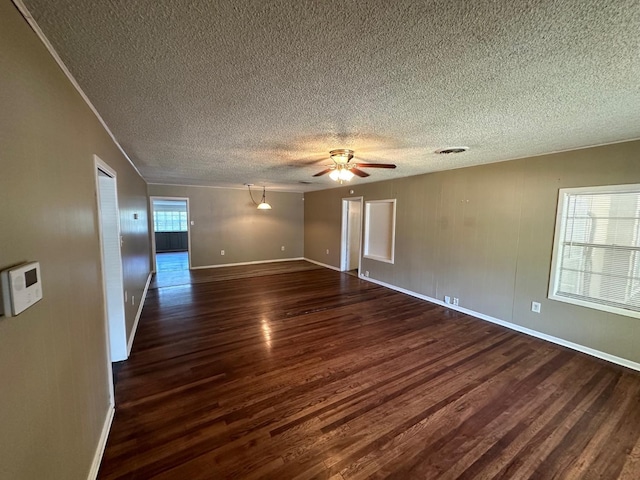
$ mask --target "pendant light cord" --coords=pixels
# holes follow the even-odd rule
[[[253,198],[251,190],[251,185],[247,185],[248,187],[251,199],[254,204],[254,205],[258,205],[258,204]]]

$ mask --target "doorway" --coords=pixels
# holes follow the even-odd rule
[[[150,200],[153,223],[153,246],[154,268],[155,273],[166,272],[181,272],[188,271],[191,265],[190,258],[190,242],[189,199],[180,197],[151,197]]]
[[[342,230],[341,253],[341,271],[343,271],[358,276],[360,268],[361,248],[362,214],[362,207],[363,197],[343,199],[342,204]]]
[[[111,362],[126,360],[128,356],[127,347],[124,301],[124,287],[121,251],[120,216],[118,204],[116,172],[94,155],[95,164],[99,235],[100,239],[103,289],[105,304],[106,325],[109,356],[108,360],[109,376],[113,376],[113,368]],[[110,386],[113,395],[113,382]]]

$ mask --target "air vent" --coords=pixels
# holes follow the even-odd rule
[[[460,147],[448,147],[439,149],[435,151],[435,153],[444,155],[451,154],[461,153],[469,150],[469,147],[466,147],[462,146]]]

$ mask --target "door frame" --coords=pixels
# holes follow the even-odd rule
[[[358,230],[360,235],[358,259],[358,275],[360,274],[362,257],[362,244],[363,222],[363,211],[364,203],[363,196],[354,197],[342,198],[342,209],[341,232],[340,266],[340,271],[347,271],[348,267],[349,257],[348,235],[349,225],[348,211],[350,202],[359,202],[361,207],[360,220],[360,225],[358,225]]]
[[[153,273],[157,273],[156,256],[155,227],[154,224],[154,208],[153,204],[154,200],[169,200],[186,201],[187,219],[187,232],[188,248],[187,252],[188,258],[188,266],[190,271],[192,268],[191,249],[192,251],[191,242],[191,229],[190,202],[189,197],[159,196],[149,196],[149,211],[150,213],[149,218],[151,237],[152,268]]]
[[[117,232],[118,238],[122,241],[120,226],[117,180],[117,175],[116,171],[94,154],[94,159],[95,193],[97,213],[97,223],[99,239],[99,260],[103,298],[103,309],[106,345],[106,353],[109,395],[110,405],[115,405],[115,398],[113,378],[112,353],[112,337],[110,332],[111,326],[107,304],[107,287],[105,275],[103,236],[103,218],[101,210],[100,194],[101,188],[99,184],[100,171],[113,179],[113,187],[115,191],[115,208],[118,216],[117,225]],[[124,282],[121,251],[119,249],[120,265],[120,282],[124,293]],[[124,348],[127,352],[126,337],[126,322],[125,324],[125,341]],[[122,298],[123,319],[124,317],[124,298]]]

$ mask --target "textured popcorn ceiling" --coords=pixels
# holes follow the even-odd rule
[[[244,182],[263,184],[272,189],[303,191],[335,187],[329,177],[312,178],[328,162],[330,148],[352,148],[360,160],[397,163],[397,170],[369,170],[369,179],[353,179],[355,184],[626,140],[640,137],[640,1],[634,0],[393,1],[389,0],[356,1],[138,0],[23,0],[34,18],[126,151],[148,182],[241,187]],[[439,147],[469,145],[469,152],[446,156],[433,154]]]

